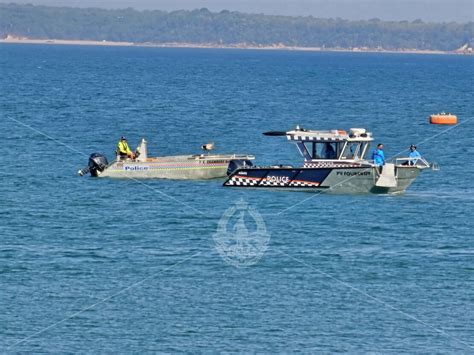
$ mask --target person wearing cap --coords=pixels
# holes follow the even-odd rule
[[[410,147],[410,151],[409,156],[410,160],[408,161],[408,165],[416,165],[417,162],[420,157],[421,159],[421,155],[417,150],[417,148],[413,143]]]
[[[372,154],[372,158],[374,162],[374,164],[378,167],[383,167],[381,166],[385,165],[385,158],[383,148],[384,148],[383,144],[379,143],[377,146],[377,149],[374,150]]]
[[[122,136],[117,145],[117,152],[120,158],[120,159],[124,159],[129,158],[134,159],[134,154],[131,150],[127,142],[126,138]]]

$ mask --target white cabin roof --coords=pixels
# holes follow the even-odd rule
[[[336,130],[306,130],[302,128],[297,127],[296,129],[286,132],[287,139],[294,141],[311,141],[318,142],[316,141],[327,142],[352,141],[373,141],[372,133],[367,131],[362,128],[351,128],[349,132],[342,130],[334,129]]]

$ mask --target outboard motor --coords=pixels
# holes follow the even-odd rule
[[[90,155],[89,159],[88,166],[78,171],[78,175],[82,176],[90,172],[91,175],[95,177],[99,175],[108,166],[108,162],[107,158],[103,155],[99,153],[94,153]]]
[[[231,160],[228,167],[227,171],[227,175],[229,176],[235,171],[238,169],[242,168],[251,167],[253,166],[252,162],[250,160],[246,160],[241,159],[237,160]]]

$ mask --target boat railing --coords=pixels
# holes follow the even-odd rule
[[[246,154],[195,154],[190,157],[190,159],[202,160],[204,159],[208,160],[209,159],[226,159],[235,160],[239,159],[250,160],[254,160],[255,156],[254,155]]]
[[[421,157],[399,157],[401,158],[396,158],[395,161],[396,166],[414,166],[421,169],[425,169],[430,168],[433,170],[439,170],[439,165],[436,163],[429,163],[425,158]]]

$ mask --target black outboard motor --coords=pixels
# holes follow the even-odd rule
[[[249,160],[245,160],[242,159],[238,160],[231,160],[228,167],[227,171],[227,175],[229,176],[235,171],[238,169],[242,168],[251,167],[253,166],[252,162]]]
[[[90,155],[89,159],[88,166],[78,171],[78,175],[82,176],[90,172],[92,176],[96,177],[97,176],[108,166],[108,162],[107,158],[103,155],[99,153],[94,153]]]

